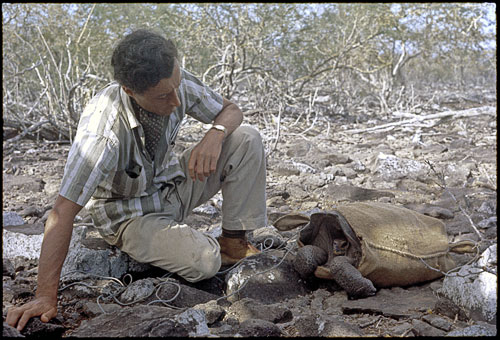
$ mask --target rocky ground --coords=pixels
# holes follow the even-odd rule
[[[246,123],[259,127],[264,138],[268,155],[267,198],[269,226],[255,231],[250,236],[251,241],[266,251],[234,268],[226,268],[212,279],[193,284],[156,268],[136,263],[118,250],[108,246],[99,238],[85,209],[76,218],[71,247],[63,270],[58,317],[48,324],[33,320],[21,335],[74,337],[163,336],[397,336],[496,335],[497,153],[496,107],[483,105],[479,107],[458,107],[419,112],[419,116],[445,112],[451,113],[435,119],[417,120],[415,115],[394,115],[386,118],[359,114],[354,117],[316,115],[288,116],[286,111],[280,116],[254,111],[247,114]],[[359,201],[376,201],[401,205],[444,221],[450,242],[468,239],[478,243],[478,254],[453,255],[457,264],[462,266],[460,274],[413,286],[378,289],[375,296],[362,299],[350,299],[334,282],[315,278],[303,279],[294,271],[292,263],[296,250],[297,230],[279,232],[272,224],[280,217],[291,212],[309,213],[334,209],[337,205]],[[57,195],[70,143],[39,142],[24,139],[16,143],[3,142],[3,309],[4,321],[8,307],[32,300],[36,285],[37,261],[45,219]],[[208,203],[198,208],[186,223],[215,234],[219,233],[221,195],[217,195]],[[188,122],[179,135],[178,151],[190,146],[203,131],[199,124]],[[4,335],[22,336],[4,323]],[[394,122],[382,130],[376,127]]]

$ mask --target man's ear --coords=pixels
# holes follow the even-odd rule
[[[130,89],[127,87],[123,85],[122,84],[122,88],[126,93],[126,94],[132,97],[135,97],[134,92]]]

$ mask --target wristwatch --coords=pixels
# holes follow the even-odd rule
[[[227,128],[225,126],[221,125],[213,124],[210,128],[210,129],[214,129],[224,132],[224,136],[228,135],[227,134]]]

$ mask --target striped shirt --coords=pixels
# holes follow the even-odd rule
[[[169,210],[164,198],[164,189],[173,186],[174,181],[183,180],[186,176],[181,167],[178,158],[172,151],[174,142],[184,117],[187,114],[204,123],[211,123],[222,109],[223,100],[221,96],[205,85],[192,74],[181,68],[181,81],[178,93],[181,104],[171,115],[163,117],[162,137],[158,143],[154,162],[145,149],[145,139],[143,127],[135,116],[130,99],[118,83],[112,83],[97,94],[86,107],[81,116],[75,138],[68,155],[60,190],[60,195],[88,209],[96,226],[103,235],[113,235],[121,223],[131,218],[151,213]]]

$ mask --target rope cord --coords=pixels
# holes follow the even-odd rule
[[[73,282],[58,289],[59,292],[73,286],[80,285],[94,289],[99,289],[103,287],[88,284],[82,280],[86,278],[93,277],[102,280],[111,280],[111,292],[106,294],[102,294],[97,297],[96,302],[103,314],[108,314],[101,305],[101,301],[113,301],[122,306],[129,306],[146,300],[155,294],[156,299],[147,303],[149,305],[156,303],[160,303],[170,308],[181,310],[186,309],[168,304],[178,298],[181,292],[182,286],[176,282],[172,281],[170,277],[174,273],[168,273],[159,278],[161,282],[156,284],[152,292],[146,296],[127,303],[123,302],[118,299],[119,295],[124,292],[133,281],[132,275],[128,274],[124,275],[122,282],[118,278],[90,273],[79,270],[75,270],[65,274],[62,278],[74,273],[85,274],[84,278],[80,281]],[[301,227],[296,233],[285,240],[276,250],[284,248],[288,250],[278,263],[269,268],[249,276],[241,286],[235,291],[230,294],[219,297],[216,301],[227,298],[239,292],[244,288],[251,278],[265,273],[281,265],[286,257],[295,247],[286,248],[288,241],[297,236],[304,227]],[[161,289],[168,284],[174,285],[177,289],[176,293],[171,298],[165,299],[160,296]],[[266,238],[260,245],[261,250],[260,254],[269,252],[273,250],[274,240],[271,238]],[[216,274],[216,278],[220,280],[217,275],[225,274],[258,254],[256,254],[242,259],[227,269],[220,271]],[[145,280],[153,281],[150,278]],[[126,282],[127,277],[130,281]]]
[[[452,273],[461,269],[461,268],[474,262],[480,257],[479,250],[479,246],[480,242],[475,242],[471,241],[474,245],[476,252],[473,258],[466,263],[462,265],[456,267],[446,272],[432,266],[425,262],[426,259],[430,259],[441,256],[447,255],[450,251],[449,249],[445,251],[441,252],[434,253],[426,255],[417,255],[407,252],[372,243],[371,241],[364,240],[365,243],[372,247],[380,250],[384,250],[390,252],[406,257],[418,260],[422,262],[426,267],[434,271],[439,272],[445,276],[451,276]],[[466,275],[459,275],[464,277],[468,275]],[[459,276],[457,272],[456,276]]]
[[[441,256],[448,254],[448,250],[425,255],[417,255],[407,252],[395,249],[380,245],[374,243],[367,240],[364,240],[365,243],[372,247],[380,250],[384,250],[390,252],[406,257],[419,260],[424,259],[429,259]]]
[[[157,299],[150,302],[147,305],[154,303],[162,303],[166,306],[175,309],[184,309],[171,305],[167,303],[173,301],[180,295],[181,287],[178,283],[171,281],[170,277],[173,273],[168,273],[161,277],[160,280],[165,280],[156,285],[152,292],[148,295],[127,303],[121,301],[116,297],[124,292],[133,281],[132,275],[128,274],[124,275],[123,282],[116,278],[112,277],[99,275],[78,270],[74,270],[65,274],[63,277],[75,273],[79,273],[105,280],[110,280],[112,284],[119,284],[119,288],[112,287],[112,292],[107,294],[102,294],[98,296],[96,302],[103,314],[107,314],[100,303],[101,300],[106,301],[114,300],[118,304],[122,306],[129,306],[148,299],[154,292]],[[172,284],[178,288],[176,293],[172,298],[166,299],[162,299],[159,295],[160,288],[167,284]],[[103,287],[90,285],[83,281],[77,281],[57,289],[60,292],[72,286],[79,285],[85,286],[89,288],[98,289]],[[130,282],[126,283],[126,278],[130,278]],[[145,279],[151,281],[153,280],[147,279]]]
[[[471,264],[478,260],[481,255],[480,252],[479,246],[481,242],[481,241],[477,243],[476,242],[474,248],[476,251],[475,255],[468,261],[464,264],[451,269],[449,271],[445,272],[431,266],[422,259],[419,260],[427,267],[432,270],[439,272],[445,276],[452,276],[465,277],[487,271],[483,268],[476,268],[481,270],[480,271],[475,273],[471,272],[467,274],[463,275],[459,274],[458,271],[463,267]]]

